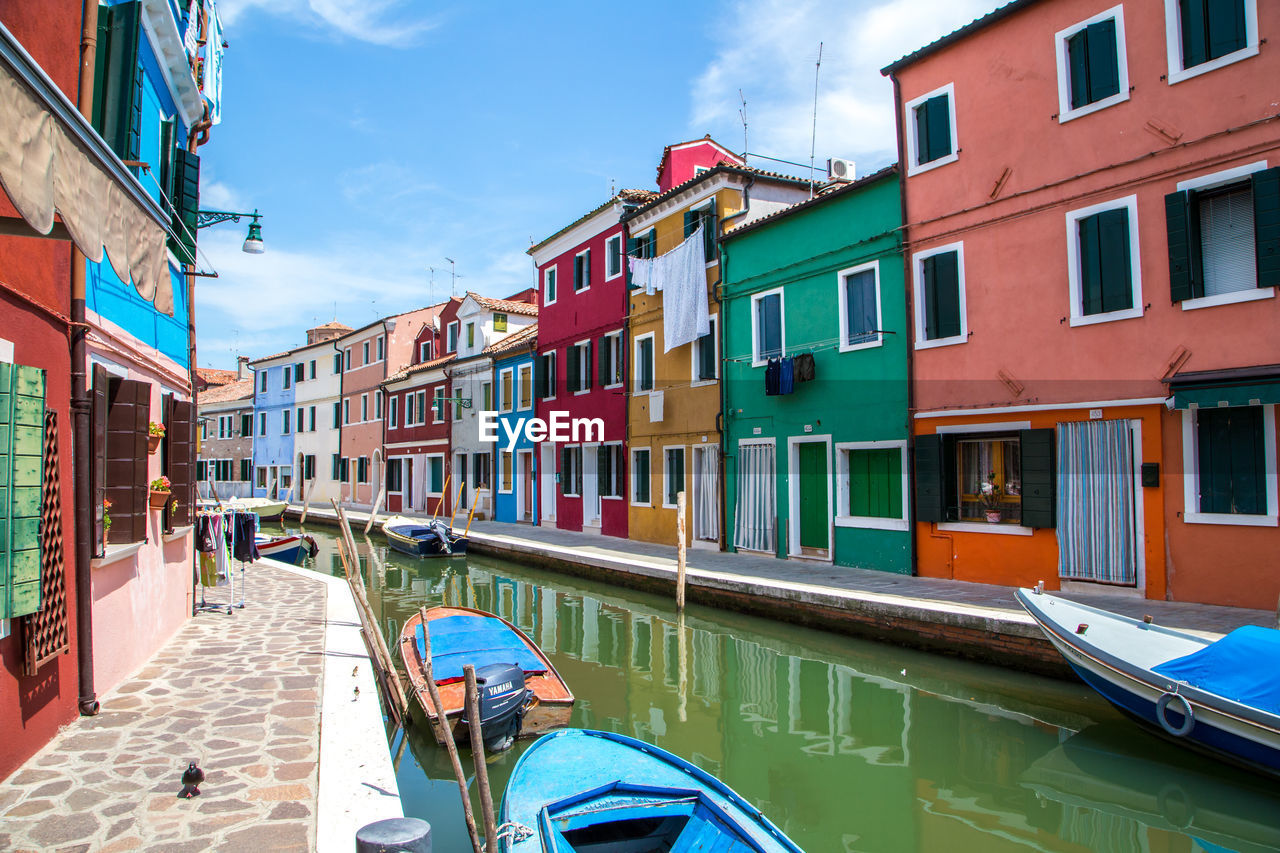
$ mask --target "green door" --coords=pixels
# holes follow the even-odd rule
[[[800,539],[801,547],[824,549],[829,547],[829,527],[827,466],[825,442],[806,442],[798,445]]]

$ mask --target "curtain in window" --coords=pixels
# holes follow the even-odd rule
[[[738,487],[736,521],[735,547],[766,552],[773,551],[775,547],[776,508],[774,479],[775,475],[775,447],[770,444],[740,445],[738,455]]]
[[[1257,284],[1253,196],[1247,185],[1229,192],[1202,195],[1197,197],[1200,226],[1204,296],[1211,296],[1254,288]]]
[[[701,449],[696,455],[698,459],[698,467],[695,473],[699,480],[696,498],[694,528],[697,538],[705,540],[719,540],[719,498],[718,493],[719,447],[710,446]]]
[[[1057,429],[1057,529],[1060,577],[1127,585],[1136,585],[1136,545],[1134,511],[1134,466],[1131,428],[1126,419],[1058,424]]]

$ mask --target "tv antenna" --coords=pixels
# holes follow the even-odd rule
[[[451,264],[451,298],[456,297],[456,279],[460,277],[466,277],[456,275],[456,262],[452,259],[447,257],[443,258]]]
[[[741,89],[739,91],[741,106],[739,113],[743,128],[744,138],[744,147],[743,160],[745,161],[749,151],[748,136],[747,103]]]
[[[811,138],[810,181],[809,194],[811,199],[813,197],[814,177],[814,164],[816,149],[816,124],[818,108],[818,85],[820,68],[823,48],[823,43],[820,41],[817,59],[815,65],[815,87],[812,134]]]

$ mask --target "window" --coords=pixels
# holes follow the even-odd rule
[[[369,482],[369,472],[368,457],[362,456],[357,458],[357,482],[363,484]]]
[[[989,424],[974,428],[987,431],[966,432],[967,426],[935,435],[919,435],[914,443],[916,522],[970,522],[977,526],[962,528],[990,532],[1011,532],[1001,528],[1051,528],[1055,526],[1054,492],[1056,442],[1054,429],[1028,429],[1025,424]],[[1012,530],[1026,534],[1025,529]]]
[[[466,326],[466,344],[469,349],[475,347],[475,324],[470,322]]]
[[[340,482],[342,479],[342,459],[339,454],[333,454],[331,457],[331,479],[336,482]]]
[[[453,403],[452,407],[453,417],[453,421],[461,421],[463,414],[463,407],[460,400]],[[459,381],[455,386],[454,395],[460,397],[462,385]],[[474,382],[470,380],[467,385],[469,390],[474,387]]]
[[[239,481],[244,482],[248,482],[250,478],[251,460],[248,458],[240,458],[239,477]]]
[[[1266,249],[1280,238],[1280,168],[1266,169],[1266,161],[1262,161],[1178,183],[1176,192],[1165,197],[1172,300],[1187,310],[1275,296],[1274,287],[1280,283],[1280,255]]]
[[[197,469],[196,476],[198,481],[203,481],[209,479],[208,472],[208,463],[204,460],[197,460]]]
[[[310,360],[308,365],[309,369],[308,371],[309,377],[312,380],[316,379],[317,373],[317,360]]]
[[[837,455],[837,526],[908,530],[906,499],[908,494],[903,457],[906,441],[884,441],[882,442],[838,443],[835,448]]]
[[[446,329],[447,333],[447,347],[446,352],[457,352],[459,324],[458,321],[453,321],[448,324]]]
[[[981,522],[996,519],[1001,523],[1018,523],[1020,519],[1021,483],[1019,443],[1017,436],[964,438],[958,440],[956,449],[959,510],[959,520]]]
[[[591,341],[586,340],[572,345],[567,348],[568,361],[566,378],[567,390],[575,394],[587,393],[592,388],[591,371],[592,352]]]
[[[428,409],[426,391],[423,390],[416,393],[417,415],[417,423],[422,425],[426,423]]]
[[[315,455],[307,455],[303,457],[303,480],[314,481],[315,477]]]
[[[258,436],[266,436],[267,432],[267,416],[265,412],[259,414],[259,421]]]
[[[297,432],[304,432],[305,416],[305,412],[304,408],[300,407],[296,411],[296,416],[295,427]]]
[[[308,409],[308,430],[314,432],[316,429],[316,407],[311,405]]]
[[[490,472],[491,458],[488,453],[479,453],[473,455],[473,465],[474,483],[476,489],[486,489],[491,488],[491,481]]]
[[[753,366],[762,366],[771,358],[780,358],[785,350],[783,292],[781,288],[752,295],[752,320]]]
[[[427,457],[428,468],[427,473],[427,489],[429,494],[438,495],[442,493],[444,476],[444,457],[441,455],[432,455]]]
[[[602,444],[597,449],[597,468],[598,494],[603,498],[622,498],[626,490],[623,449],[620,443],[613,444]]]
[[[267,488],[267,471],[266,467],[256,467],[256,488]]]
[[[905,105],[907,122],[908,175],[916,174],[954,161],[958,158],[953,83],[940,88],[910,101]]]
[[[493,408],[492,382],[485,381],[481,385],[482,409],[487,411]]]
[[[350,424],[350,400],[345,398],[342,402],[343,412],[343,424]]]
[[[362,358],[361,367],[371,363],[370,354],[370,341],[366,341],[362,343]]]
[[[624,382],[623,366],[622,337],[620,331],[606,334],[599,339],[598,346],[599,367],[598,374],[599,383],[602,387],[609,388],[620,386]]]
[[[388,429],[394,429],[398,427],[398,404],[399,398],[396,396],[390,396],[388,403]]]
[[[259,384],[259,388],[260,392],[266,392],[268,387],[268,373],[267,369],[263,368],[259,376],[260,381]]]
[[[508,332],[508,315],[505,313],[495,313],[493,316],[493,327],[495,332]]]
[[[416,395],[412,392],[405,395],[405,426],[411,426],[416,423],[415,416],[416,407],[415,402]]]
[[[1165,0],[1165,18],[1169,70],[1168,81],[1173,84],[1258,54],[1259,44],[1256,0]]]
[[[956,243],[927,250],[914,256],[914,279],[916,349],[964,343],[967,339],[963,259],[963,244]]]
[[[655,384],[654,365],[654,349],[655,333],[649,333],[636,338],[634,344],[635,355],[633,381],[635,393],[645,392],[653,390]]]
[[[252,436],[252,426],[253,420],[251,414],[246,413],[241,415],[241,437],[247,437]]]
[[[718,315],[712,315],[709,319],[709,332],[693,342],[692,377],[693,382],[703,382],[714,381],[718,376],[718,337],[717,333]]]
[[[291,412],[288,408],[281,411],[282,417],[282,434],[290,434],[291,430]]]
[[[365,422],[369,420],[369,401],[368,394],[361,394],[360,419],[361,422]]]
[[[715,201],[714,197],[704,205],[696,209],[686,211],[684,215],[684,237],[689,238],[699,226],[703,227],[702,237],[704,254],[704,260],[709,263],[718,259],[716,251],[716,238],[717,234]]]
[[[557,359],[556,351],[552,350],[537,357],[536,366],[536,395],[543,400],[551,400],[556,398],[556,386],[558,379],[556,367]]]
[[[656,228],[651,228],[646,232],[630,239],[630,248],[628,254],[634,257],[645,259],[649,259],[657,257],[656,246]]]
[[[556,303],[557,293],[557,269],[553,266],[544,270],[543,277],[543,305],[550,305]]]
[[[651,506],[650,491],[650,450],[646,448],[632,449],[631,470],[631,504],[639,506]]]
[[[622,238],[620,233],[608,238],[606,242],[606,281],[622,275]]]
[[[528,410],[533,408],[533,366],[530,362],[518,366],[518,400],[517,407],[521,410]]]
[[[344,370],[349,372],[352,368],[352,349],[349,347],[344,350]]]
[[[1117,6],[1057,33],[1055,44],[1058,64],[1059,122],[1065,122],[1127,100],[1129,95],[1122,6]]]
[[[387,460],[386,473],[386,485],[388,493],[400,493],[403,489],[402,466],[402,460],[399,458],[391,458]]]
[[[878,262],[840,271],[838,278],[838,298],[840,318],[840,351],[843,352],[881,345],[882,339],[879,297]]]
[[[430,361],[432,358],[432,341],[427,340],[420,343],[419,348],[419,362],[424,363]]]
[[[672,508],[677,506],[678,493],[685,490],[685,447],[669,447],[664,449],[664,507]]]
[[[508,451],[501,451],[499,455],[499,464],[501,481],[500,484],[500,492],[510,494],[513,490],[513,454]]]
[[[1189,523],[1208,523],[1275,526],[1277,522],[1275,429],[1273,404],[1190,409],[1184,412],[1184,464],[1190,476],[1186,478],[1184,520]]]
[[[338,429],[341,424],[341,405],[338,401],[333,404],[333,429]]]
[[[434,389],[433,410],[433,423],[442,423],[445,419],[445,408],[446,392],[444,386],[440,386]]]
[[[561,451],[561,468],[560,470],[562,495],[569,497],[579,497],[582,492],[582,446],[564,446]]]
[[[286,365],[282,370],[282,389],[289,389],[291,386],[291,381],[293,374],[292,369]]]
[[[590,284],[591,249],[587,249],[574,256],[574,278],[573,285],[575,293],[588,289]]]
[[[341,373],[343,369],[343,355],[340,353],[336,353],[333,358],[333,372],[335,375]]]
[[[377,361],[383,361],[385,358],[385,336],[379,336],[376,340],[376,349]]]
[[[1067,214],[1068,238],[1068,275],[1071,304],[1071,325],[1075,326],[1142,316],[1139,257],[1131,245],[1132,236],[1137,234],[1136,195],[1122,199],[1103,203]]]
[[[305,380],[305,365],[302,363],[296,363],[293,367],[295,384]],[[288,368],[286,368],[287,373]]]
[[[500,411],[505,412],[511,412],[513,409],[513,368],[505,368],[499,372],[499,393]]]

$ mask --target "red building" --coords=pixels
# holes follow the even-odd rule
[[[535,375],[537,416],[549,422],[554,411],[571,418],[601,418],[604,424],[604,440],[571,446],[543,441],[538,452],[540,522],[569,530],[586,530],[624,538],[628,535],[628,503],[625,495],[601,495],[597,456],[602,445],[621,444],[623,452],[609,457],[626,460],[627,400],[625,390],[625,320],[627,304],[626,246],[620,218],[625,210],[653,198],[654,193],[641,190],[624,190],[586,215],[530,248],[528,253],[534,258],[539,292],[539,329]]]

